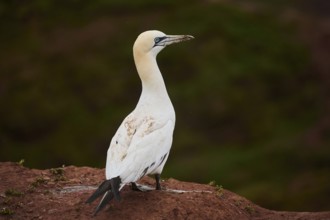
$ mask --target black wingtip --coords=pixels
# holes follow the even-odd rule
[[[122,200],[121,199],[119,191],[121,180],[119,176],[116,177],[109,180],[105,180],[96,190],[86,201],[86,203],[91,203],[95,200],[102,195],[104,195],[103,196],[99,204],[96,208],[94,212],[93,216],[96,216],[97,213],[105,207],[107,203],[108,203],[114,198],[118,201]]]
[[[99,204],[96,208],[94,212],[93,216],[96,216],[98,212],[102,210],[113,198],[115,196],[110,192],[112,191],[107,191],[103,197],[100,203]]]
[[[119,188],[120,186],[121,180],[119,176],[116,177],[111,179],[110,181],[112,190],[114,197],[117,201],[120,201],[121,199],[119,192]]]
[[[91,203],[106,192],[111,189],[111,181],[109,180],[105,180],[105,181],[101,183],[101,184],[96,190],[86,201],[86,203]]]

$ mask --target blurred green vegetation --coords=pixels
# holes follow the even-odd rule
[[[266,1],[263,10],[250,12],[228,4],[195,0],[190,2],[169,0],[158,2],[148,0],[122,1],[62,1],[37,0],[33,1],[9,1],[0,3],[0,104],[0,161],[18,161],[25,157],[25,166],[43,168],[57,167],[63,164],[104,167],[108,144],[123,118],[135,107],[141,88],[132,57],[132,45],[140,32],[150,29],[157,29],[169,34],[190,34],[195,36],[195,40],[168,48],[158,55],[159,64],[177,113],[177,123],[172,151],[162,177],[172,177],[182,180],[206,183],[213,180],[227,188],[234,191],[267,208],[312,211],[330,209],[329,198],[330,165],[329,132],[315,134],[315,128],[327,113],[325,106],[324,85],[313,65],[310,51],[298,36],[296,25],[284,22],[274,14],[283,7],[283,1],[274,5],[274,1]]]

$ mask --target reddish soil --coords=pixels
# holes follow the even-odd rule
[[[134,192],[127,186],[121,191],[122,201],[113,201],[95,217],[92,215],[98,201],[91,205],[85,204],[86,200],[104,178],[104,170],[95,168],[70,166],[66,167],[46,170],[29,169],[16,163],[6,162],[0,164],[0,219],[113,219],[228,219],[324,219],[330,219],[330,212],[311,213],[307,212],[278,212],[265,209],[254,204],[246,199],[220,187],[179,181],[174,179],[162,180],[163,191]],[[139,183],[153,186],[155,181],[151,178],[145,177]]]

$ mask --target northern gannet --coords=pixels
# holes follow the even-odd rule
[[[86,202],[91,203],[100,196],[103,195],[101,200],[94,213],[95,214],[99,211],[113,198],[119,201],[121,198],[119,192],[126,184],[132,183],[132,189],[139,190],[135,182],[144,176],[151,174],[155,175],[156,185],[157,190],[161,190],[160,181],[160,177],[165,163],[169,155],[175,123],[175,112],[167,92],[164,81],[156,61],[156,57],[159,52],[168,45],[192,39],[193,37],[189,35],[167,35],[159,31],[153,30],[141,33],[137,38],[133,47],[133,51],[134,59],[137,71],[142,82],[142,93],[135,109],[124,119],[111,141],[107,152],[106,169],[106,179],[90,197]]]

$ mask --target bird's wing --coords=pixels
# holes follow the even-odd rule
[[[121,163],[120,162],[126,157],[128,149],[130,145],[134,135],[135,135],[137,130],[140,126],[141,122],[138,121],[136,116],[135,115],[133,111],[132,113],[127,116],[119,127],[116,133],[112,139],[107,153],[107,158],[106,171],[110,165],[111,164],[112,169],[118,170]],[[106,173],[107,180],[108,179],[110,179],[115,176],[111,176],[113,177],[108,176],[108,170]]]
[[[126,139],[122,137],[125,135],[119,135],[120,132],[118,131],[111,142],[108,152],[107,158],[106,175],[108,179],[118,176],[120,176],[123,184],[136,181],[143,176],[153,172],[155,170],[163,163],[169,152],[172,142],[172,136],[174,128],[174,121],[168,120],[163,123],[157,123],[151,118],[145,118],[132,129],[128,126],[118,129],[126,135]],[[126,146],[120,145],[118,137],[120,137],[125,140]]]

